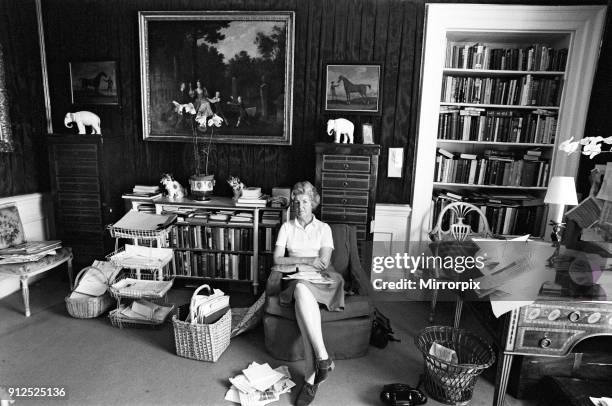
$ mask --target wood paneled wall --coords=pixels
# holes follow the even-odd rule
[[[46,127],[42,87],[42,80],[38,36],[34,0],[1,0],[0,5],[0,41],[4,50],[6,82],[8,93],[13,136],[15,140],[15,151],[10,153],[0,153],[0,197],[24,194],[47,190],[50,182],[47,175],[48,161],[44,144],[43,131]]]
[[[314,178],[314,142],[330,140],[325,136],[325,121],[340,116],[323,113],[325,63],[329,61],[382,62],[384,66],[382,116],[346,116],[356,124],[356,137],[359,141],[361,122],[373,123],[375,141],[382,146],[377,197],[380,203],[410,203],[418,110],[419,76],[425,0],[42,0],[54,131],[61,134],[72,131],[63,127],[63,117],[67,111],[85,108],[100,114],[104,134],[121,137],[126,148],[113,164],[126,187],[137,183],[156,183],[161,173],[172,172],[183,184],[194,169],[190,144],[143,141],[141,126],[137,10],[295,10],[294,116],[293,145],[289,147],[218,144],[212,154],[212,167],[217,177],[217,193],[229,195],[230,191],[224,181],[230,174],[239,176],[249,185],[257,185],[269,190],[274,185],[289,186],[298,180]],[[7,65],[11,86],[13,126],[19,144],[17,153],[0,156],[0,196],[48,190],[46,150],[44,144],[44,119],[35,15],[33,0],[1,0],[0,5],[0,38],[8,54],[13,56]],[[119,61],[120,106],[74,106],[70,105],[69,60],[114,59]],[[610,105],[612,96],[609,91],[610,52],[603,52],[594,89],[586,135],[600,135],[609,127],[600,109]],[[405,147],[405,158],[403,178],[386,178],[388,147]],[[460,2],[507,3],[531,3],[527,1],[454,0]],[[540,0],[539,4],[585,4],[578,1]],[[608,28],[603,45],[609,50],[611,36]],[[606,0],[592,0],[591,4],[606,4]]]
[[[384,62],[382,116],[374,117],[352,115],[347,117],[356,124],[356,138],[360,140],[362,122],[373,123],[375,141],[386,147],[406,147],[406,157],[414,154],[414,138],[420,58],[420,41],[423,19],[423,5],[399,0],[222,0],[149,0],[43,0],[43,7],[54,131],[59,132],[71,131],[63,127],[63,115],[72,108],[70,102],[68,60],[103,59],[118,59],[121,106],[88,106],[102,117],[103,134],[117,134],[125,140],[124,156],[116,162],[129,174],[129,183],[155,183],[162,172],[172,172],[183,184],[193,170],[192,146],[184,143],[151,142],[142,140],[137,15],[138,10],[295,10],[294,114],[293,145],[289,147],[274,146],[217,144],[212,155],[212,165],[217,181],[217,193],[231,193],[224,181],[230,174],[238,176],[248,185],[258,185],[268,190],[277,185],[288,186],[299,180],[314,179],[314,142],[328,140],[324,133],[326,120],[338,116],[323,114],[324,64],[329,61]],[[402,179],[381,178],[378,191],[379,201],[404,202],[409,199],[412,170],[409,158]],[[384,154],[380,173],[386,173],[386,159]]]

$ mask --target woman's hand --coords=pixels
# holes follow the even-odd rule
[[[311,262],[311,264],[310,265],[320,271],[322,271],[326,269],[327,268],[327,264],[319,257],[315,257]]]

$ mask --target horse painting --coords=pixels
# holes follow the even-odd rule
[[[89,88],[93,88],[96,91],[98,91],[102,78],[104,78],[104,80],[108,82],[109,79],[107,74],[104,72],[99,72],[95,77],[91,78],[80,78],[81,84],[81,88],[85,90]]]
[[[354,84],[344,76],[340,75],[337,81],[342,81],[344,88],[346,96],[347,104],[351,104],[351,100],[350,93],[357,93],[361,96],[365,103],[369,104],[370,102],[367,97],[367,93],[368,89],[371,89],[371,85],[367,84]]]

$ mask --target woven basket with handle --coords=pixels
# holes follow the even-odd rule
[[[175,314],[172,318],[177,356],[203,361],[212,362],[216,362],[229,345],[230,341],[231,327],[231,310],[228,310],[219,320],[212,324],[191,323],[195,311],[194,306],[197,294],[203,289],[212,291],[208,285],[203,285],[196,289],[193,293],[190,304],[190,315],[185,321],[181,321]]]
[[[73,318],[94,318],[99,316],[109,309],[113,302],[113,300],[107,290],[103,295],[95,297],[79,298],[71,298],[69,294],[65,299],[67,311]],[[97,267],[89,266],[82,269],[77,276],[74,285],[76,289],[82,277],[88,272],[98,272],[102,273]],[[107,281],[107,286],[111,284],[112,281]]]

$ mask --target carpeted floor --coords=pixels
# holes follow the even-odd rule
[[[68,284],[64,275],[58,271],[31,286],[32,317],[24,317],[20,292],[0,300],[0,386],[51,387],[64,387],[69,395],[66,400],[17,400],[16,405],[67,404],[72,405],[231,405],[223,399],[229,385],[228,378],[236,375],[252,361],[267,362],[273,367],[287,364],[299,388],[302,381],[301,362],[287,363],[273,359],[265,352],[261,327],[233,339],[228,349],[215,364],[181,358],[175,355],[172,325],[167,323],[161,330],[139,329],[118,329],[111,326],[106,316],[85,320],[71,318],[66,312],[64,298],[68,292]],[[427,325],[428,303],[385,302],[378,305],[392,321],[399,343],[390,343],[386,349],[371,348],[367,357],[337,361],[335,370],[320,388],[314,405],[381,405],[378,396],[383,384],[401,382],[416,385],[423,366],[421,357],[413,343],[414,334]],[[492,403],[493,385],[481,377],[478,382],[471,405],[488,405]],[[190,289],[172,289],[169,300],[176,303],[186,303],[191,295]],[[440,304],[439,324],[450,324],[452,307],[448,304]],[[295,389],[291,395],[283,395],[277,405],[292,405],[298,393]],[[244,306],[251,298],[232,294],[232,306]],[[507,405],[529,405],[534,404],[507,397]],[[430,399],[427,405],[441,405]]]

